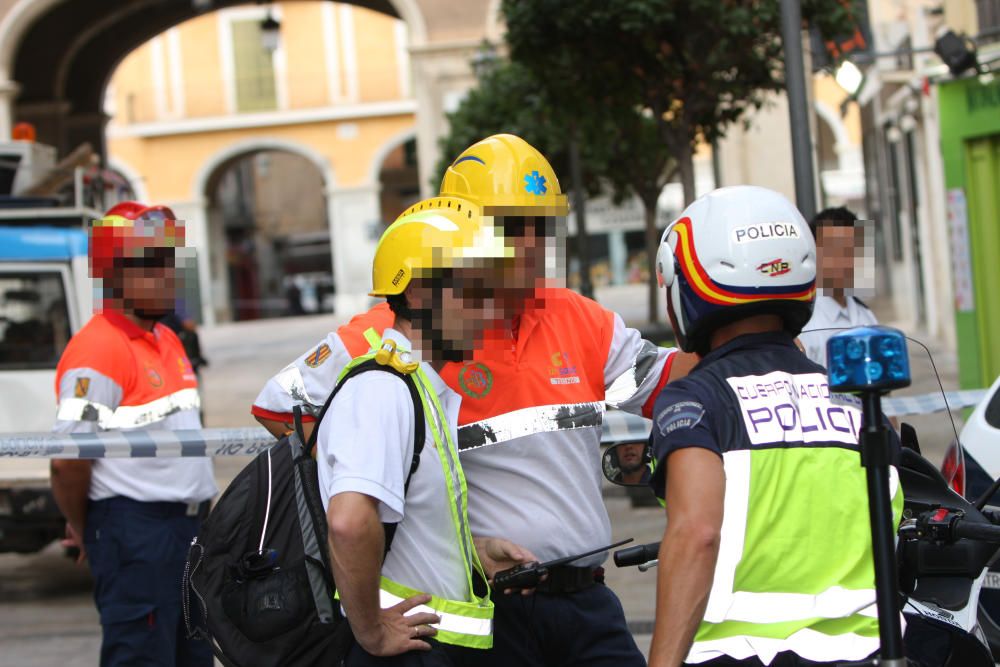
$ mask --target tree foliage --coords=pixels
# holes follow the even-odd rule
[[[606,190],[618,201],[635,194],[645,208],[647,257],[652,266],[658,234],[656,227],[656,203],[665,184],[678,172],[683,185],[686,204],[695,198],[693,156],[696,142],[719,139],[735,123],[747,120],[749,111],[762,107],[769,94],[784,88],[779,0],[502,0],[510,60],[485,78],[451,117],[451,134],[442,143],[444,158],[450,160],[470,143],[494,132],[508,131],[521,135],[548,156],[564,184],[568,181],[567,146],[574,136],[579,142],[587,191]],[[802,14],[827,38],[851,32],[853,0],[802,0]],[[658,294],[651,270],[650,317],[653,321]]]

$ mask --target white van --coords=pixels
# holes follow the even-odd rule
[[[0,433],[51,431],[56,412],[55,369],[69,338],[84,325],[93,312],[92,284],[87,271],[87,238],[81,220],[95,216],[91,211],[59,209],[60,221],[40,217],[41,209],[31,209],[26,218],[23,209],[0,208]],[[31,552],[39,550],[64,533],[64,523],[51,494],[49,476],[49,460],[38,458],[0,458],[0,551]],[[68,222],[69,228],[45,223]]]

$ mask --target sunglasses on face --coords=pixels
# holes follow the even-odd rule
[[[155,255],[150,256],[121,258],[120,263],[121,267],[127,269],[143,269],[148,270],[170,268],[174,268],[174,259],[173,255]]]
[[[530,216],[506,216],[499,219],[505,237],[510,238],[524,238],[530,234],[536,238],[541,239],[549,236],[554,229],[554,222],[553,218]]]

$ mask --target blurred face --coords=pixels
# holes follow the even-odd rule
[[[554,236],[555,219],[531,216],[500,216],[495,219],[502,231],[506,243],[514,248],[515,256],[514,262],[504,274],[503,286],[498,295],[502,312],[508,317],[520,312],[524,306],[524,299],[546,278],[546,255]]]
[[[430,354],[431,358],[446,361],[464,361],[471,360],[475,351],[482,348],[483,331],[500,317],[494,293],[494,286],[498,276],[495,271],[484,269],[463,269],[450,272],[441,278],[415,280],[407,289],[407,300],[414,314],[414,326],[418,330],[422,351]]]
[[[850,226],[819,225],[816,231],[817,259],[818,270],[817,281],[819,286],[828,289],[849,289],[853,286],[855,254],[858,243],[859,230]]]
[[[646,445],[643,443],[633,443],[620,446],[617,450],[620,468],[624,474],[634,472],[643,466],[643,455]]]
[[[172,249],[157,249],[154,254],[139,258],[127,258],[116,261],[116,265],[121,267],[116,278],[111,306],[147,320],[158,320],[175,309],[176,295],[174,257]]]

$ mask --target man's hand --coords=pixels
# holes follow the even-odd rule
[[[72,548],[78,549],[78,555],[75,561],[78,566],[86,561],[87,556],[85,547],[82,538],[68,521],[66,524],[65,537],[60,541],[61,546],[67,549]]]
[[[431,595],[422,594],[407,599],[394,606],[380,611],[377,623],[359,632],[352,625],[357,641],[366,652],[374,656],[381,657],[393,656],[412,651],[428,651],[432,646],[421,639],[435,636],[438,631],[430,626],[440,622],[440,617],[432,613],[422,612],[407,615],[407,612],[430,601]]]
[[[525,563],[539,561],[529,550],[505,539],[490,537],[474,537],[473,541],[481,563],[491,585],[494,577],[497,572]],[[534,589],[522,589],[521,594],[530,595]],[[513,589],[505,589],[504,594],[512,593]]]

